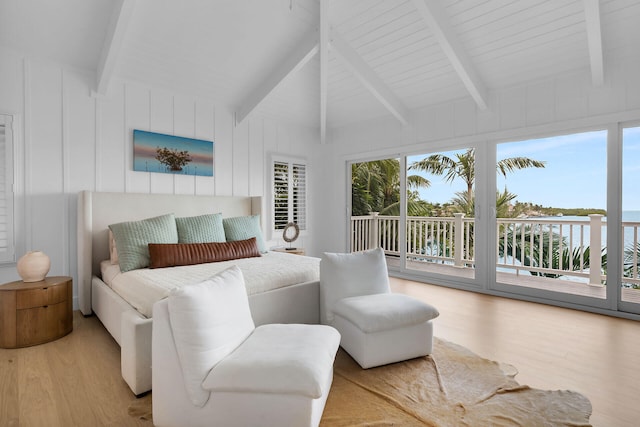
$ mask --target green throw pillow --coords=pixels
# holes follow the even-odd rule
[[[178,243],[199,243],[222,242],[226,241],[222,217],[220,213],[189,217],[181,217],[175,218],[178,236]]]
[[[255,237],[258,248],[261,253],[266,253],[267,251],[266,245],[262,233],[259,214],[252,216],[244,216],[240,217],[224,218],[223,221],[224,230],[227,241],[234,241],[250,239],[250,238]]]
[[[148,243],[178,243],[178,237],[174,213],[138,221],[125,222],[109,225],[114,237],[118,254],[119,265],[122,272],[148,267],[150,260],[148,248]]]

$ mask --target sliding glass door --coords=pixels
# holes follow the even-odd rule
[[[407,197],[405,209],[406,217],[406,269],[413,272],[433,273],[471,279],[475,277],[474,245],[475,211],[475,151],[472,147],[458,150],[430,152],[407,157],[406,179]]]
[[[606,300],[606,284],[607,131],[596,131],[499,144],[496,151],[497,181],[496,196],[496,281],[500,290],[567,301],[599,305],[595,300]]]
[[[400,175],[401,161],[397,158],[387,158],[379,160],[351,163],[351,206],[350,229],[350,250],[354,252],[379,247],[384,249],[390,269],[399,267],[399,263],[401,248],[399,237],[400,231],[401,180]]]
[[[620,287],[620,293],[621,309],[632,312],[640,313],[640,193],[638,189],[640,178],[640,127],[627,127],[622,129],[622,157],[623,161],[622,174],[622,275]]]
[[[384,249],[390,269],[434,283],[466,287],[609,310],[613,309],[640,314],[640,192],[637,188],[640,180],[640,124],[619,128],[614,123],[606,129],[538,138],[431,150],[350,164],[351,182],[350,250],[355,251],[376,247]]]

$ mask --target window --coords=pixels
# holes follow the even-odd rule
[[[288,222],[295,222],[301,230],[305,230],[307,217],[306,210],[306,165],[303,161],[281,158],[274,158],[272,163],[273,193],[273,230],[282,230]]]
[[[13,147],[12,116],[0,115],[0,262],[9,262],[14,260],[13,215]]]

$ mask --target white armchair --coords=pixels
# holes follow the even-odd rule
[[[153,418],[155,426],[318,426],[333,379],[333,364],[340,340],[338,332],[333,328],[321,325],[293,325],[274,324],[255,327],[250,313],[244,282],[239,268],[233,267],[202,283],[181,288],[153,306],[152,354]]]
[[[391,293],[389,283],[385,255],[381,248],[355,253],[325,253],[320,264],[320,302],[321,322],[336,328],[341,333],[341,345],[364,369],[427,355],[432,352],[433,332],[432,320],[439,315],[437,308],[405,295]]]

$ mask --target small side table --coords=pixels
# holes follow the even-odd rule
[[[288,253],[298,255],[305,255],[305,251],[304,248],[292,248],[290,249],[282,247],[283,248],[279,248],[273,249],[273,251],[280,252]]]
[[[25,347],[44,343],[58,339],[70,333],[73,329],[72,298],[72,278],[64,276],[46,277],[43,281],[26,283],[22,281],[18,281],[0,285],[0,348],[14,348]]]

